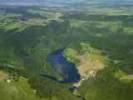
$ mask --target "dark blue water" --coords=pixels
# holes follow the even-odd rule
[[[54,52],[48,55],[48,61],[57,73],[58,73],[63,76],[63,81],[61,82],[76,82],[80,80],[80,76],[77,69],[76,70],[75,64],[72,63],[66,60],[66,59],[63,55],[63,49],[61,49],[54,51]]]

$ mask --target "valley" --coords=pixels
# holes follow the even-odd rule
[[[33,6],[13,6],[9,5],[0,6],[0,89],[0,99],[5,100],[132,100],[133,98],[133,53],[133,14],[131,10],[132,6],[124,5],[120,5],[120,7],[116,7],[112,6],[106,7],[101,6],[97,5],[89,8],[88,9],[86,5],[83,9],[79,8],[77,10],[73,9],[68,9],[64,7],[55,7]]]

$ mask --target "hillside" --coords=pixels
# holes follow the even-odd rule
[[[119,8],[111,7],[111,8],[100,6],[101,8],[99,12],[99,5],[97,5],[96,9],[91,9],[85,8],[80,11],[76,11],[70,10],[64,7],[59,9],[56,7],[49,8],[40,6],[9,6],[0,6],[0,89],[0,97],[3,100],[133,100],[133,83],[132,79],[133,75],[133,33],[133,14],[130,6]]]

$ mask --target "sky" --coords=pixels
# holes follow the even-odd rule
[[[27,4],[36,5],[51,5],[49,4],[55,5],[53,4],[58,5],[56,4],[63,5],[68,4],[85,3],[89,4],[90,3],[96,4],[100,3],[111,4],[131,4],[132,3],[133,5],[133,0],[0,0],[0,4],[25,4],[29,5]]]

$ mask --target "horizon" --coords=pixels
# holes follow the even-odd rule
[[[132,5],[133,4],[133,0],[99,0],[101,1],[97,0],[92,0],[94,1],[90,0],[66,0],[68,1],[64,0],[55,0],[57,1],[53,0],[0,0],[0,4],[1,4],[5,5],[3,4],[10,5],[36,5],[40,6],[45,5],[49,6],[53,5],[51,6],[55,6],[59,5],[57,6],[73,5],[73,4],[75,5],[82,4],[86,4],[84,5],[89,4],[97,5],[104,4],[105,6],[108,5],[122,5],[120,4],[124,5],[123,4],[127,5],[128,4]]]

